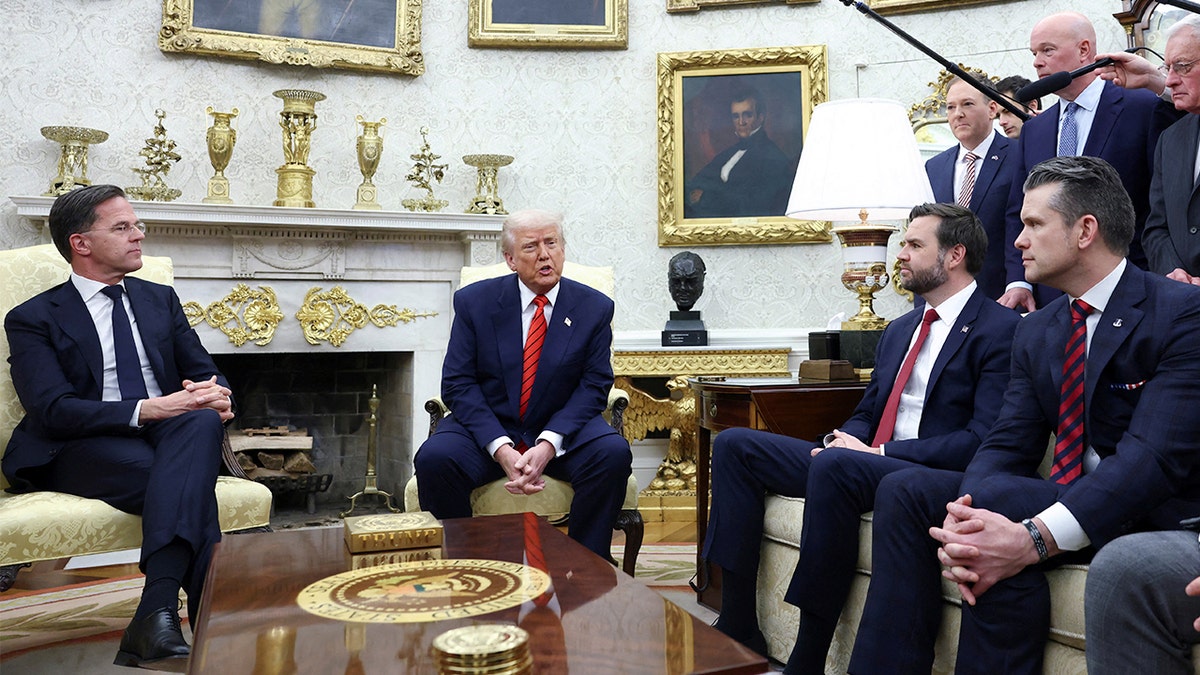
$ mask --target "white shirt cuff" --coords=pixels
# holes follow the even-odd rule
[[[1028,291],[1032,292],[1032,285],[1027,282],[1023,281],[1015,281],[1010,283],[1006,287],[1006,291],[1012,290],[1016,288],[1022,288]]]
[[[555,450],[555,458],[562,457],[565,452],[562,446],[564,438],[562,434],[548,430],[544,430],[538,437],[539,441],[545,440],[551,443]]]
[[[141,425],[138,424],[140,417],[140,410],[145,399],[143,399],[136,402],[132,417],[130,421],[130,426],[134,428],[140,428]]]
[[[1037,515],[1051,535],[1059,549],[1065,551],[1073,551],[1080,550],[1090,545],[1090,540],[1071,512],[1060,502],[1056,502]]]
[[[485,451],[494,459],[494,456],[498,448],[506,444],[515,446],[511,438],[507,436],[501,436],[490,443],[485,447]]]

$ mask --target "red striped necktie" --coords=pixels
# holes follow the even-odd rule
[[[1070,304],[1072,330],[1064,350],[1063,376],[1054,457],[1050,478],[1060,484],[1068,484],[1082,475],[1082,459],[1084,447],[1084,394],[1086,351],[1086,318],[1094,310],[1082,300],[1076,300]]]
[[[545,339],[547,327],[544,312],[548,299],[543,295],[539,295],[534,298],[536,309],[531,321],[523,352],[523,365],[521,394],[519,408],[520,419],[524,419],[530,400],[540,355]],[[523,441],[518,441],[517,449],[522,453],[527,449]]]

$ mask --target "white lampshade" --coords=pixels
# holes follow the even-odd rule
[[[820,104],[813,111],[786,212],[787,216],[809,220],[858,221],[860,211],[865,209],[873,219],[892,220],[905,219],[914,205],[935,201],[909,118],[898,101],[879,99],[845,99]]]

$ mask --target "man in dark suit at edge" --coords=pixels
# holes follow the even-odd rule
[[[1020,315],[988,299],[973,281],[990,245],[976,215],[954,204],[925,204],[914,207],[899,256],[903,286],[924,298],[929,307],[911,312],[891,322],[880,339],[872,379],[853,416],[825,438],[823,445],[757,430],[729,429],[718,434],[713,452],[712,512],[703,556],[722,569],[722,612],[715,627],[764,654],[766,647],[758,627],[755,596],[766,492],[806,498],[800,559],[786,599],[802,608],[799,635],[786,672],[822,672],[830,642],[853,578],[859,515],[871,510],[876,483],[889,472],[918,465],[960,469],[966,465],[999,412],[995,403],[1008,381],[1011,338]]]
[[[561,276],[566,253],[561,214],[527,209],[511,214],[502,225],[503,256],[515,274],[476,282],[459,289],[453,299],[455,314],[443,367],[442,398],[452,413],[422,445],[414,459],[421,506],[439,518],[471,517],[469,495],[476,486],[507,477],[506,488],[514,494],[531,494],[544,488],[543,473],[571,483],[574,491],[568,535],[605,559],[610,559],[612,526],[623,502],[633,459],[628,442],[602,418],[614,377],[611,366],[613,302],[603,293]]]
[[[1011,245],[1021,231],[1022,182],[1033,166],[1051,157],[1066,155],[1087,155],[1104,159],[1116,169],[1133,204],[1136,218],[1134,235],[1129,250],[1129,259],[1136,266],[1146,269],[1146,258],[1141,245],[1142,230],[1149,210],[1149,193],[1154,149],[1160,133],[1178,118],[1158,97],[1147,91],[1127,90],[1101,80],[1096,70],[1074,78],[1069,85],[1055,92],[1060,101],[1023,125],[1018,143],[1007,215],[1007,289],[999,301],[1009,307],[1032,311],[1061,295],[1057,289],[1033,286],[1025,277],[1020,253]],[[1097,60],[1096,34],[1092,23],[1081,13],[1064,12],[1051,15],[1038,22],[1031,32],[1030,47],[1034,57],[1034,67],[1041,78],[1063,71],[1072,71]]]
[[[190,650],[181,633],[177,605],[180,588],[187,592],[189,618],[195,626],[201,593],[213,546],[220,538],[215,491],[225,421],[232,419],[230,389],[193,331],[172,288],[125,275],[142,268],[141,245],[146,232],[120,187],[94,184],[57,197],[48,216],[51,238],[72,269],[70,279],[9,311],[5,321],[13,383],[26,414],[13,433],[3,459],[3,471],[16,491],[51,490],[102,500],[123,511],[142,515],[143,538],[140,567],[147,577],[141,600],[121,641],[116,664],[135,666],[188,656]]]
[[[1062,290],[1066,295],[1020,322],[1013,344],[1012,375],[997,421],[964,473],[919,467],[892,474],[879,483],[874,510],[872,579],[850,666],[850,673],[929,673],[942,609],[939,573],[957,583],[963,598],[956,670],[960,673],[1040,673],[1050,620],[1050,597],[1044,571],[1050,565],[1081,559],[1127,531],[1176,527],[1180,519],[1200,514],[1200,458],[1193,443],[1200,434],[1200,417],[1194,414],[1200,370],[1200,290],[1141,270],[1124,258],[1134,232],[1134,210],[1115,170],[1101,159],[1080,156],[1054,158],[1034,167],[1024,184],[1023,229],[1016,241],[1029,279]],[[1037,475],[1051,432],[1055,435],[1054,459],[1048,479]]]

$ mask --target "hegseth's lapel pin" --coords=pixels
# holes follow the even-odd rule
[[[564,318],[564,324],[569,327],[572,325],[571,319],[569,317],[565,317],[567,318]]]

